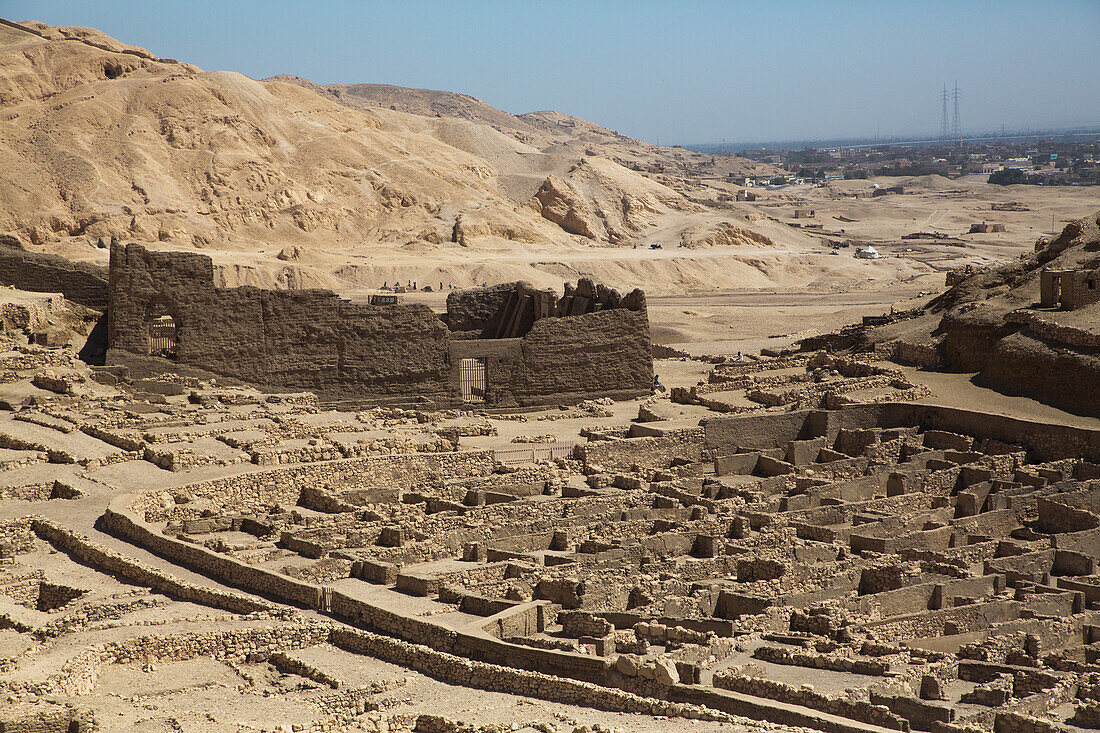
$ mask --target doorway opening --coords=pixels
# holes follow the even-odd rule
[[[464,402],[478,403],[485,401],[486,379],[486,358],[462,358],[459,363],[459,376],[461,397]]]

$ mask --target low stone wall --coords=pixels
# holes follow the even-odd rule
[[[28,516],[6,522],[0,523],[0,558],[9,557],[34,551],[34,543],[33,518]]]
[[[44,701],[36,701],[32,703],[7,702],[0,711],[0,730],[4,733],[85,733],[94,729],[88,716],[80,714],[71,707]]]
[[[334,689],[341,687],[341,681],[316,667],[294,657],[288,655],[281,651],[276,651],[269,654],[268,661],[278,672],[285,674],[292,674],[309,679],[320,684],[326,685]]]
[[[991,601],[977,605],[952,608],[894,617],[888,619],[866,623],[860,628],[875,638],[901,640],[942,636],[952,633],[962,633],[989,628],[992,624],[1010,621],[1019,617],[1022,604],[1014,601]]]
[[[188,634],[148,635],[119,642],[110,642],[93,647],[66,662],[59,675],[49,681],[47,690],[69,695],[82,695],[90,693],[94,689],[103,664],[118,663],[186,660],[204,656],[219,659],[244,660],[254,655],[265,656],[278,649],[298,649],[328,641],[330,630],[323,625],[303,624],[290,629],[284,625],[270,627]]]
[[[753,657],[772,663],[816,669],[824,669],[873,676],[884,676],[889,670],[889,664],[875,660],[864,660],[832,655],[795,651],[779,647],[761,646],[754,653]]]
[[[994,733],[1067,733],[1069,729],[1058,725],[1050,721],[1008,711],[996,713],[993,729]]]
[[[228,509],[246,514],[264,511],[274,503],[297,504],[303,489],[327,485],[337,489],[388,486],[407,488],[418,487],[439,479],[465,478],[491,474],[495,464],[491,450],[446,453],[418,453],[360,458],[305,464],[247,472],[232,477],[187,485],[186,490],[193,498],[208,499]],[[169,518],[178,509],[158,503],[156,495],[146,494],[136,498],[134,509],[145,512],[146,521],[161,521]]]
[[[293,579],[279,573],[251,566],[190,543],[154,532],[125,507],[134,498],[124,494],[113,501],[103,516],[105,529],[164,558],[229,585],[241,588],[265,597],[311,609],[327,610],[335,617],[405,639],[473,658],[530,669],[546,670],[560,675],[589,680],[601,680],[606,676],[607,662],[602,659],[531,648],[506,643],[492,637],[460,633],[420,619],[405,616],[377,607],[338,591],[325,592],[321,586]],[[497,622],[497,636],[526,635],[533,632],[527,618],[508,618],[514,614],[527,615],[534,604],[524,604],[490,618],[489,622]]]
[[[35,517],[27,520],[38,537],[80,562],[117,576],[130,583],[148,587],[156,592],[174,599],[243,614],[275,610],[274,606],[255,599],[185,582],[98,544],[49,520]]]
[[[1047,320],[1039,314],[1021,311],[1007,313],[1005,317],[1006,322],[1024,324],[1031,333],[1037,337],[1046,340],[1069,345],[1087,350],[1095,350],[1100,349],[1100,334],[1089,330],[1060,324]]]
[[[903,340],[894,341],[891,358],[898,363],[925,368],[937,368],[941,366],[940,354],[935,344],[910,342]]]
[[[629,692],[586,682],[558,677],[538,672],[515,669],[477,661],[434,650],[427,647],[354,629],[335,628],[330,635],[329,642],[344,650],[368,655],[420,671],[435,678],[469,687],[615,711],[734,722],[732,716],[695,706],[642,697]]]
[[[883,708],[864,701],[841,698],[832,698],[807,688],[800,688],[784,683],[756,677],[743,676],[727,670],[714,675],[713,684],[716,688],[729,690],[803,706],[862,722],[902,731],[907,730],[908,725],[903,719]]]
[[[589,466],[597,466],[606,471],[627,471],[636,465],[657,468],[667,468],[675,458],[697,463],[704,458],[704,434],[702,428],[691,428],[660,436],[628,438],[617,440],[603,440],[577,445],[574,454]]]
[[[104,528],[111,533],[144,548],[152,553],[223,583],[249,591],[265,597],[311,609],[320,608],[321,590],[319,586],[295,580],[284,575],[252,566],[208,549],[153,532],[124,509],[117,506],[109,506],[102,517]]]

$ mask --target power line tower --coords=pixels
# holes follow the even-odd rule
[[[953,130],[952,137],[959,143],[961,143],[961,134],[959,114],[959,106],[960,96],[957,82],[956,80],[954,88],[953,101],[954,101],[953,124]]]
[[[947,140],[949,131],[948,124],[948,92],[946,88],[946,84],[944,84],[941,97],[942,107],[941,119],[940,140]]]

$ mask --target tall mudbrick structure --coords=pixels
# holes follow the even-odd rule
[[[310,390],[326,401],[394,402],[416,400],[443,405],[469,402],[503,406],[566,402],[601,396],[632,397],[647,393],[654,379],[644,294],[639,289],[626,296],[584,280],[559,299],[554,293],[519,283],[454,293],[448,300],[448,314],[437,314],[425,305],[367,305],[346,300],[327,290],[267,290],[254,287],[221,288],[215,285],[212,259],[199,254],[154,251],[132,244],[113,246],[110,260],[108,362],[126,366],[137,376],[167,372],[224,377],[275,390]]]

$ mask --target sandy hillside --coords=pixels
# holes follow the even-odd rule
[[[582,118],[554,111],[539,111],[512,115],[469,95],[445,91],[409,88],[383,84],[341,84],[321,85],[292,75],[280,75],[270,79],[299,84],[349,107],[368,110],[383,108],[425,116],[464,120],[488,126],[550,155],[597,155],[611,159],[631,169],[648,175],[660,173],[691,176],[701,164],[708,165],[721,175],[770,175],[780,172],[776,167],[731,155],[716,156],[675,147],[663,147],[632,138]]]
[[[758,202],[737,202],[730,175],[775,171],[735,156],[713,156],[640,142],[593,123],[553,111],[513,115],[465,95],[371,84],[321,86],[293,76],[257,81],[233,72],[205,70],[118,42],[93,29],[5,23],[0,26],[0,203],[0,233],[12,233],[28,247],[103,263],[107,253],[96,243],[114,237],[164,249],[199,249],[213,257],[222,284],[288,288],[327,287],[355,297],[396,281],[448,288],[523,279],[551,288],[584,275],[626,290],[640,286],[656,297],[761,289],[828,293],[901,288],[906,293],[942,289],[943,271],[961,262],[1003,262],[1029,246],[1041,221],[1050,217],[1046,201],[1024,213],[996,213],[1008,220],[1009,233],[970,237],[960,242],[900,242],[901,235],[921,228],[957,234],[989,210],[989,197],[1053,197],[1058,217],[1079,208],[1080,191],[1005,191],[982,184],[935,179],[907,181],[907,194],[870,199],[867,181],[761,191]],[[844,240],[875,244],[888,256],[878,261],[858,260],[831,247]],[[817,207],[816,228],[792,218],[796,207]]]
[[[28,244],[82,259],[103,259],[104,254],[87,243],[112,237],[174,248],[200,248],[215,254],[228,284],[342,287],[336,270],[348,261],[347,248],[381,263],[407,252],[420,263],[466,260],[470,254],[509,251],[529,261],[531,248],[556,252],[635,244],[670,215],[705,211],[676,191],[618,163],[590,146],[576,151],[565,135],[538,132],[546,122],[528,123],[459,95],[482,113],[439,117],[383,107],[356,110],[302,84],[254,80],[232,72],[209,72],[122,44],[94,30],[29,24],[0,26],[0,100],[6,117],[1,140],[0,227]],[[505,264],[450,279],[460,284],[509,276],[514,269]],[[513,129],[487,123],[493,112],[533,131],[532,145],[516,137]],[[419,271],[400,273],[413,280]]]

